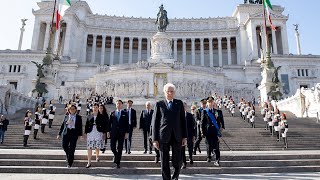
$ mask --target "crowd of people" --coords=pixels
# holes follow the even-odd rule
[[[255,128],[255,104],[254,99],[250,102],[242,98],[237,104],[231,96],[220,97],[216,94],[200,100],[200,107],[197,102],[192,104],[189,113],[187,103],[174,99],[175,89],[175,85],[169,84],[164,87],[165,100],[156,102],[154,109],[149,101],[145,103],[145,108],[140,113],[140,118],[137,122],[137,113],[133,106],[133,101],[129,100],[125,102],[119,99],[115,101],[115,110],[109,113],[106,108],[107,104],[113,103],[113,98],[95,94],[86,100],[86,113],[81,113],[83,103],[79,97],[75,96],[65,105],[65,115],[58,134],[57,139],[62,139],[62,146],[66,154],[67,168],[73,167],[74,155],[78,139],[82,138],[86,140],[87,154],[87,163],[86,168],[92,167],[92,151],[95,150],[95,161],[100,162],[100,152],[104,153],[108,149],[107,145],[108,139],[110,142],[110,149],[114,156],[113,161],[116,168],[120,168],[123,149],[125,149],[125,153],[131,154],[132,138],[133,130],[138,127],[143,133],[143,154],[152,154],[155,150],[155,163],[161,161],[162,173],[165,180],[169,177],[168,166],[169,168],[169,151],[171,146],[172,156],[172,164],[175,170],[174,177],[177,177],[181,168],[186,168],[187,164],[186,151],[188,152],[188,160],[191,165],[194,163],[193,156],[201,152],[200,143],[205,138],[207,155],[206,162],[214,161],[214,166],[220,166],[220,140],[225,129],[224,119],[222,110],[226,111],[235,117],[236,106],[239,109],[240,117],[253,128]],[[28,138],[34,125],[33,138],[38,140],[38,134],[39,128],[44,134],[47,123],[51,129],[56,109],[53,99],[48,105],[45,100],[36,109],[33,119],[32,112],[28,110],[25,115],[24,123],[25,129],[23,145],[28,146]],[[275,135],[278,141],[284,139],[284,147],[288,148],[287,139],[288,125],[285,114],[281,114],[277,108],[269,103],[265,103],[261,109],[261,113],[266,124],[265,129],[269,131],[272,136]],[[8,124],[1,116],[0,127],[0,137],[3,143],[4,132]],[[84,132],[82,126],[82,116],[79,114],[86,114],[86,118]],[[126,107],[122,106],[126,103]]]

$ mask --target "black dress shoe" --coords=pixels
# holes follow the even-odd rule
[[[157,157],[155,157],[155,163],[158,163],[159,162],[159,158]]]
[[[152,151],[149,151],[149,154],[152,154]]]
[[[129,151],[128,154],[131,154],[131,151]]]
[[[188,160],[190,161],[190,165],[193,165],[193,159]]]
[[[120,165],[118,164],[114,167],[116,169],[120,169]]]
[[[147,151],[144,151],[144,154],[147,154]]]

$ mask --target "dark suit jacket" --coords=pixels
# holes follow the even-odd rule
[[[7,127],[9,124],[9,120],[5,119],[3,120],[2,121],[2,125],[0,125],[0,129],[4,130],[2,131],[7,131]]]
[[[110,123],[109,127],[111,135],[111,136],[117,134],[118,131],[124,138],[125,133],[129,133],[129,125],[128,114],[126,110],[121,110],[120,113],[120,117],[119,122],[118,122],[116,114],[116,111],[111,112],[110,117]]]
[[[98,132],[105,133],[107,132],[107,123],[103,116],[100,114],[98,114],[96,118],[96,127]],[[90,133],[92,131],[94,122],[94,117],[92,116],[88,116],[85,127],[85,134]]]
[[[150,131],[150,128],[153,114],[154,110],[150,109],[150,115],[149,115],[147,110],[142,110],[140,116],[140,124],[139,128],[142,129],[144,130],[142,131]]]
[[[201,117],[202,127],[202,131],[204,136],[209,137],[217,138],[218,134],[218,131],[212,122],[212,121],[207,113],[206,109],[205,111],[204,109]],[[219,130],[221,128],[225,129],[223,115],[221,110],[218,110],[214,109],[213,115],[215,116],[215,112],[219,113],[218,114],[218,117],[214,117],[216,118],[217,125],[219,126]]]
[[[82,122],[82,117],[80,115],[76,115],[76,119],[75,128],[76,131],[78,136],[82,136],[83,135]],[[63,132],[66,131],[67,127],[66,122],[68,121],[68,117],[67,119],[66,116],[68,116],[67,114],[65,117],[63,122],[60,128],[59,134],[60,136],[63,135]]]
[[[137,121],[136,110],[132,108],[131,109],[131,127],[136,127],[137,125]],[[126,110],[129,116],[129,112],[126,108]],[[128,115],[128,119],[129,121],[129,117]]]
[[[173,99],[172,107],[172,111],[168,109],[168,104],[167,100],[163,100],[156,103],[155,110],[155,115],[153,116],[152,125],[152,137],[153,141],[158,141],[161,143],[169,143],[171,139],[171,136],[173,136],[177,142],[181,142],[183,138],[187,138],[187,129],[186,124],[185,113],[183,104],[181,100]]]
[[[194,117],[191,113],[187,112],[186,118],[187,128],[187,132],[188,138],[191,138],[196,135],[196,126]]]

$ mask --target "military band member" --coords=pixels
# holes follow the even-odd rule
[[[132,100],[128,100],[127,109],[128,116],[129,128],[129,135],[127,139],[125,139],[125,152],[129,154],[131,154],[131,150],[132,138],[133,129],[135,129],[137,125],[137,121],[136,110],[132,108],[133,101]]]
[[[193,162],[193,146],[195,138],[195,133],[196,129],[194,115],[188,112],[187,111],[187,104],[188,103],[184,102],[185,115],[187,127],[187,144],[189,156],[189,161],[192,166]],[[182,168],[185,169],[186,167],[187,162],[186,161],[186,154],[185,152],[186,148],[184,145],[182,148]],[[195,106],[194,107],[195,109]],[[192,107],[191,108],[192,110]]]
[[[152,154],[152,146],[153,148],[152,142],[149,137],[151,136],[150,133],[150,128],[153,114],[154,110],[152,108],[151,110],[151,105],[150,101],[149,101],[145,103],[146,109],[141,111],[140,118],[140,123],[139,130],[140,128],[143,132],[144,148],[144,154],[146,154],[148,149],[149,149],[149,155],[150,154]],[[148,140],[149,142],[149,148],[148,147]]]
[[[45,101],[42,106],[42,113],[41,128],[41,132],[44,133],[45,133],[45,127],[48,122],[49,114],[49,110],[47,108],[47,104]]]
[[[38,130],[39,130],[42,118],[41,112],[41,108],[38,106],[36,109],[35,115],[35,119],[34,132],[34,139],[37,139]]]
[[[204,108],[205,110],[206,106],[206,99],[202,99],[201,101],[200,99],[200,106],[199,108],[195,110],[196,129],[196,139],[195,141],[193,154],[196,155],[196,150],[198,150],[200,154],[201,152],[200,145],[202,138],[203,132],[202,134],[201,121],[201,116]]]
[[[281,136],[284,141],[284,148],[288,148],[287,136],[288,128],[288,124],[287,120],[286,115],[287,114],[283,113],[281,115],[281,120],[279,124],[280,124],[281,132]]]
[[[216,159],[214,163],[215,166],[220,166],[220,162],[219,164],[220,159],[219,140],[221,136],[221,132],[225,129],[223,115],[221,110],[217,110],[217,108],[213,98],[209,97],[207,100],[207,105],[208,107],[204,110],[203,111],[201,118],[202,126],[202,130],[203,134],[206,138],[207,152],[207,162],[211,162],[211,155],[214,150],[215,156],[216,154]]]
[[[28,139],[32,128],[32,124],[33,122],[31,118],[32,114],[33,113],[29,110],[27,110],[25,116],[24,121],[24,125],[25,129],[24,134],[23,146],[26,147],[27,147]]]
[[[111,149],[114,155],[114,161],[112,161],[116,164],[115,168],[119,169],[120,167],[120,163],[122,155],[124,140],[128,138],[129,132],[129,122],[128,115],[127,111],[122,109],[123,104],[122,100],[117,100],[116,103],[116,110],[110,113],[110,123],[109,127],[110,133],[107,133],[107,136],[111,138]]]
[[[49,121],[49,128],[52,128],[52,125],[55,114],[56,108],[54,105],[54,100],[52,100],[50,101],[49,110],[49,117],[48,115]]]

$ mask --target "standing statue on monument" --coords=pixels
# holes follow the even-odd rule
[[[293,24],[294,27],[295,25],[295,31],[298,32],[299,24]]]
[[[274,71],[272,81],[274,83],[279,83],[280,82],[278,76],[278,71],[280,70],[281,66],[276,67],[278,68],[274,68]]]
[[[23,29],[26,24],[25,22],[29,19],[21,19],[22,25],[21,29],[22,28]]]
[[[168,24],[169,24],[169,22],[167,16],[167,12],[168,11],[164,10],[163,4],[161,4],[160,8],[159,6],[159,11],[157,15],[157,19],[155,23],[156,24],[158,25],[158,31],[161,32],[165,32]]]

